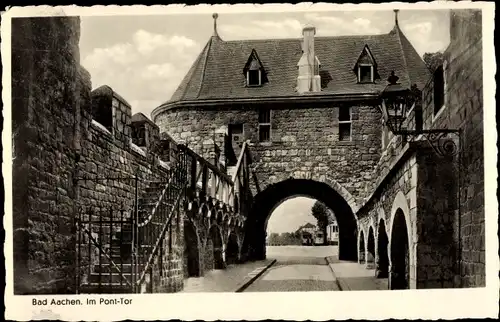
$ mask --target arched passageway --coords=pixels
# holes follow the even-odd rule
[[[213,268],[216,269],[223,269],[225,268],[225,264],[223,256],[223,244],[221,234],[219,229],[216,225],[212,225],[209,231],[209,237],[211,241],[213,248]]]
[[[190,277],[200,277],[200,267],[199,248],[198,237],[195,228],[191,222],[185,219],[184,224],[184,235],[185,247],[184,251],[185,265],[185,276]]]
[[[238,239],[236,234],[233,230],[229,235],[228,241],[226,249],[226,264],[233,264],[238,263],[240,259],[239,256],[239,250]]]
[[[377,246],[378,256],[376,257],[377,261],[376,266],[376,277],[381,278],[388,278],[388,268],[389,264],[388,253],[388,237],[386,231],[385,220],[381,219],[378,226],[377,242]]]
[[[404,214],[402,210],[398,209],[395,214],[393,221],[391,232],[390,247],[390,251],[391,269],[389,279],[389,285],[390,289],[409,289],[409,242],[406,222]]]
[[[370,225],[368,236],[367,244],[366,261],[366,268],[371,269],[375,268],[374,264],[375,260],[375,241],[373,229]]]
[[[365,247],[365,239],[363,230],[361,230],[359,235],[358,244],[358,261],[360,264],[364,264],[366,259],[365,252],[366,248]]]
[[[334,189],[329,185],[325,183],[307,179],[288,179],[271,185],[256,195],[245,226],[246,232],[242,251],[246,259],[251,260],[258,260],[266,258],[265,252],[266,224],[271,214],[276,207],[285,200],[295,196],[302,196],[311,198],[322,202],[335,213],[339,229],[339,259],[357,261],[356,236],[356,220],[351,208],[345,199]]]

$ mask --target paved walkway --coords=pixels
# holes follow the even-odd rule
[[[182,292],[186,293],[191,292],[235,292],[247,282],[257,275],[271,264],[272,260],[271,259],[262,261],[248,262],[243,264],[233,265],[229,265],[226,269],[218,270],[212,270],[208,272],[207,271],[203,277],[192,277],[184,280],[184,288]]]
[[[353,290],[388,290],[388,282],[387,278],[375,278],[375,269],[366,269],[364,265],[348,261],[341,261],[335,256],[331,256],[326,258],[336,278],[340,288],[344,291]]]
[[[324,257],[312,257],[314,256],[305,257],[294,255],[296,256],[276,256],[277,263],[268,270],[245,290],[245,292],[282,292],[305,291],[339,291],[338,286]]]

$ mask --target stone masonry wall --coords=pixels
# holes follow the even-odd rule
[[[416,233],[418,237],[417,254],[417,288],[449,288],[458,286],[456,278],[459,274],[457,262],[458,244],[457,228],[455,224],[456,220],[457,198],[457,169],[454,156],[445,157],[436,155],[428,146],[426,151],[419,151],[417,159],[418,167],[417,197],[416,204],[418,209]]]
[[[329,106],[283,106],[275,105],[271,106],[219,108],[185,108],[165,111],[156,117],[155,122],[162,131],[167,131],[174,139],[184,141],[195,151],[201,153],[201,141],[212,139],[214,129],[233,123],[244,123],[244,137],[252,142],[251,150],[256,174],[262,191],[267,185],[291,178],[310,178],[314,175],[329,175],[359,200],[368,194],[376,177],[373,170],[379,158],[381,140],[380,123],[380,115],[376,107],[352,105],[352,141],[338,141],[338,106],[333,105]],[[272,108],[271,123],[271,142],[258,142],[258,108]]]
[[[162,246],[160,249],[160,256],[157,257],[152,268],[153,274],[152,293],[164,293],[177,292],[183,289],[184,269],[183,271],[184,251],[184,226],[182,220],[183,216],[182,211],[178,211],[172,220]]]
[[[12,86],[13,138],[13,183],[14,285],[14,294],[28,294],[71,293],[74,289],[75,237],[73,225],[73,202],[75,195],[75,187],[73,183],[75,164],[75,144],[73,140],[75,131],[75,113],[79,108],[78,78],[79,58],[78,42],[79,38],[79,18],[59,17],[48,18],[12,18]]]
[[[417,288],[417,265],[418,261],[416,251],[418,239],[417,234],[417,203],[416,205],[418,168],[417,159],[414,152],[410,152],[400,162],[396,167],[396,158],[394,158],[391,166],[392,172],[388,175],[387,180],[383,185],[384,189],[374,195],[362,209],[357,213],[358,219],[358,229],[363,231],[365,238],[365,246],[366,248],[369,229],[371,226],[375,234],[375,262],[379,263],[379,247],[378,242],[379,238],[378,233],[381,221],[383,219],[389,242],[388,246],[390,249],[391,241],[391,232],[393,216],[395,212],[398,208],[404,212],[406,221],[410,228],[408,232],[409,240],[410,262],[410,288]],[[381,172],[380,182],[383,177]],[[399,198],[402,194],[403,198]]]
[[[424,128],[443,128],[462,129],[462,144],[460,194],[460,220],[454,224],[460,227],[461,253],[461,268],[460,274],[463,287],[479,287],[485,285],[485,244],[484,185],[483,113],[482,50],[482,25],[481,10],[452,10],[450,17],[451,28],[450,33],[451,37],[450,44],[444,54],[445,98],[444,106],[437,116],[433,116],[433,83],[429,83],[428,88],[424,92]]]
[[[134,179],[98,180],[107,177],[130,177],[137,174],[139,178],[139,196],[151,180],[166,180],[167,174],[165,163],[161,163],[156,155],[130,145],[126,135],[129,131],[130,117],[125,118],[119,113],[114,113],[116,127],[112,135],[91,119],[90,75],[80,67],[78,42],[80,30],[78,18],[51,17],[47,18],[13,18],[12,23],[13,155],[13,195],[15,286],[15,294],[51,294],[74,293],[76,289],[76,230],[74,220],[81,207],[102,210],[112,208],[117,216],[123,208],[129,210],[134,203],[135,183]],[[183,278],[181,267],[182,252],[173,252],[166,268],[169,272],[163,275],[162,290],[178,290]],[[182,233],[182,225],[174,220],[173,233],[174,249],[183,248],[183,239],[175,236]]]

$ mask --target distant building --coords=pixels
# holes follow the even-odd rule
[[[313,245],[314,243],[314,238],[316,234],[317,228],[316,226],[310,223],[307,223],[299,228],[297,231],[301,234],[302,242],[303,245]]]
[[[338,224],[336,220],[334,220],[333,223],[332,223],[328,225],[326,230],[327,236],[326,235],[327,241],[327,243],[333,245],[338,245],[339,237],[339,228]]]

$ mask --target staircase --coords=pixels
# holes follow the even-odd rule
[[[93,253],[91,264],[87,264],[85,268],[80,266],[79,275],[84,281],[79,281],[79,293],[93,294],[114,293],[135,293],[146,280],[145,276],[158,252],[159,248],[171,221],[184,190],[187,180],[184,162],[177,162],[165,181],[151,182],[142,195],[138,200],[138,214],[135,220],[133,215],[120,221],[109,220],[109,216],[104,220],[84,222],[89,225],[97,226],[99,231],[97,235],[91,233],[92,229],[85,229],[84,226],[79,226],[88,241],[84,246],[88,248],[88,253]],[[80,241],[79,251],[82,245]]]
[[[123,293],[133,293],[133,274],[137,266],[140,270],[140,266],[134,265],[132,258],[132,242],[131,235],[133,226],[129,223],[128,227],[124,227],[123,231],[118,231],[114,234],[107,252],[108,257],[101,254],[102,259],[101,263],[93,264],[87,282],[80,285],[79,293],[95,294],[108,293],[114,294]]]

